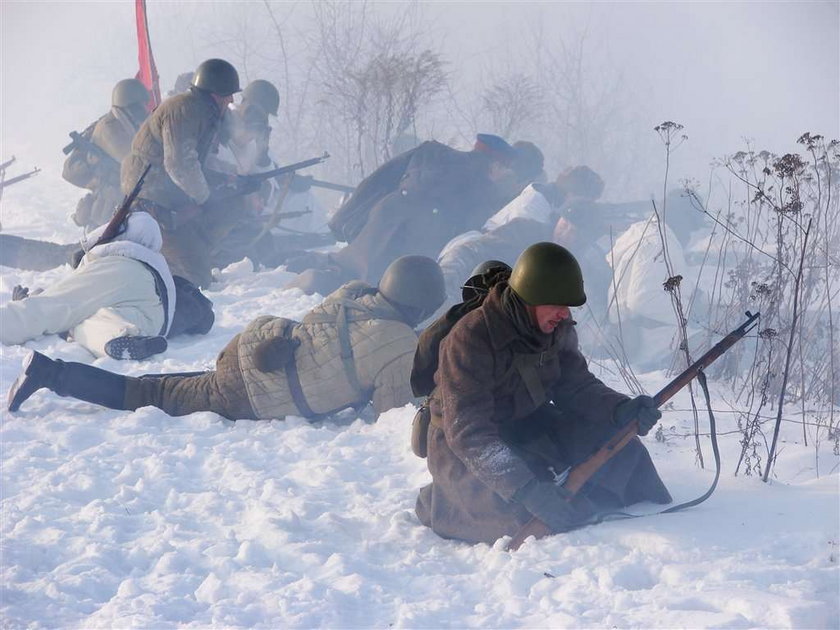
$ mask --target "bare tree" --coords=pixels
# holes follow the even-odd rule
[[[316,65],[323,93],[320,105],[322,116],[333,129],[340,126],[333,139],[340,141],[347,165],[347,172],[360,179],[390,157],[393,141],[402,134],[415,130],[421,111],[446,87],[447,79],[442,55],[420,44],[422,34],[415,13],[407,11],[394,21],[388,22],[370,15],[365,4],[319,3],[316,7],[320,55]]]
[[[482,109],[489,121],[490,129],[508,139],[528,137],[531,131],[542,122],[546,105],[542,88],[532,76],[519,72],[515,72],[502,77],[484,91],[481,96]]]

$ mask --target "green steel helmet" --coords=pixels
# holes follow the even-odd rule
[[[440,266],[432,259],[425,256],[409,255],[398,258],[386,268],[378,285],[379,292],[391,302],[407,308],[417,315],[416,322],[421,321],[436,311],[444,301],[446,297],[444,277]]]
[[[520,256],[514,266],[508,285],[529,305],[551,305],[582,306],[586,301],[583,278],[579,264],[571,252],[556,243],[548,242],[539,242],[528,247]]]
[[[242,93],[242,98],[243,102],[254,103],[258,105],[268,114],[277,116],[280,102],[280,94],[276,87],[270,82],[266,80],[258,79],[249,83],[244,89]]]
[[[225,97],[241,91],[240,89],[238,73],[232,64],[222,59],[208,59],[201,63],[196,70],[193,76],[191,85],[198,89]]]
[[[120,80],[114,87],[112,93],[112,106],[123,108],[129,107],[133,105],[146,105],[150,99],[150,94],[146,87],[138,80],[134,78]]]

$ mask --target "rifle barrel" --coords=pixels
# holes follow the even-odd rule
[[[310,182],[311,186],[346,193],[350,193],[354,192],[355,188],[351,186],[329,182],[322,180],[314,179]]]
[[[2,180],[0,183],[0,187],[3,188],[24,180],[40,172],[40,169],[36,168],[31,171],[11,178]]]
[[[707,367],[747,334],[757,324],[753,323],[758,319],[760,313],[752,314],[747,310],[747,320],[738,328],[728,334],[687,368],[679,375],[673,379],[661,390],[654,397],[658,407],[666,402],[689,382],[695,378],[700,371]]]

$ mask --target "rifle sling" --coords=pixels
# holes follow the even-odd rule
[[[287,381],[292,399],[295,405],[301,413],[303,417],[310,419],[320,417],[310,408],[303,392],[295,360],[293,359],[286,362],[284,367]]]
[[[697,374],[697,379],[703,391],[709,417],[710,431],[710,436],[716,468],[714,480],[708,490],[698,498],[672,506],[666,509],[648,514],[636,514],[620,511],[608,512],[597,514],[585,524],[596,524],[607,521],[644,517],[677,512],[698,505],[708,499],[713,493],[718,483],[721,470],[721,461],[716,432],[716,424],[704,371],[700,370]]]

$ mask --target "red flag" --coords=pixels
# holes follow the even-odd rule
[[[151,94],[151,98],[147,108],[151,111],[161,103],[161,97],[159,83],[159,78],[152,52],[146,12],[146,0],[135,0],[138,47],[139,71],[135,77],[144,84]]]

